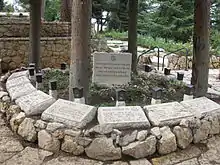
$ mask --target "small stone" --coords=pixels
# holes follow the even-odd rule
[[[19,106],[17,105],[11,105],[9,108],[9,112],[13,114],[21,112],[21,110]]]
[[[46,129],[48,131],[53,132],[59,129],[64,128],[65,128],[65,125],[60,123],[52,122],[54,123],[48,123]]]
[[[111,160],[116,160],[121,159],[121,149],[119,148],[115,148],[115,146],[113,144],[113,140],[109,138],[104,137],[102,138],[98,138],[94,139],[90,146],[85,149],[86,155],[91,158],[104,161]]]
[[[180,123],[181,128],[182,127],[186,127],[187,129],[190,125],[190,123],[188,119],[182,119]]]
[[[8,102],[8,104],[11,100],[9,96],[3,96],[2,99],[3,102]]]
[[[22,121],[25,119],[25,113],[23,112],[18,113],[20,114],[14,114],[11,119],[10,121],[10,125],[12,129],[12,131],[17,132],[17,130]]]
[[[35,124],[33,125],[36,127],[41,129],[45,129],[47,125],[47,122],[41,120],[37,120]]]
[[[0,98],[1,100],[4,96],[8,96],[8,93],[3,91],[0,91]]]
[[[134,142],[137,136],[138,131],[136,130],[130,133],[125,135],[126,136],[120,137],[119,141],[119,145],[121,146],[125,146],[132,142]]]
[[[130,165],[126,162],[120,161],[114,161],[114,162],[110,164],[106,164],[109,165]]]
[[[113,130],[112,126],[108,125],[97,125],[95,126],[89,130],[89,133],[95,133],[103,135],[108,134],[110,134]]]
[[[139,142],[140,141],[132,143],[127,146],[123,147],[122,146],[122,150],[123,154],[131,156],[137,159],[146,157],[151,155],[155,153],[156,151],[156,141],[157,143],[156,137],[151,135],[151,136],[148,137],[145,141]]]
[[[199,142],[207,139],[210,132],[211,126],[210,122],[206,120],[201,120],[201,126],[198,128],[193,129],[193,142],[195,143],[199,143]]]
[[[82,131],[80,130],[79,130],[65,129],[64,132],[65,135],[67,135],[71,136],[76,137],[80,136]]]
[[[158,139],[160,139],[162,136],[160,130],[160,128],[159,127],[155,127],[151,129],[150,132],[150,133],[156,137]]]
[[[55,152],[59,151],[60,147],[60,141],[56,138],[51,135],[45,130],[42,130],[38,132],[38,146],[43,149],[53,152]]]
[[[205,118],[210,122],[211,126],[209,134],[212,135],[219,134],[220,130],[219,124],[220,126],[220,124],[217,116],[209,116]]]
[[[144,141],[146,138],[148,134],[148,131],[146,130],[141,130],[143,131],[139,131],[137,135],[137,138],[135,138],[139,141]]]
[[[173,132],[175,135],[177,140],[177,144],[179,148],[184,149],[188,147],[189,145],[193,140],[192,132],[191,129],[187,128],[183,128],[179,126],[175,126],[173,130]]]
[[[87,137],[78,137],[76,140],[76,142],[80,145],[84,147],[87,147],[92,141],[92,139]]]
[[[77,144],[71,136],[66,136],[65,135],[64,140],[62,144],[61,149],[62,150],[66,152],[71,153],[75,155],[80,155],[84,153],[84,147],[81,146]]]
[[[117,135],[121,135],[123,133],[121,131],[117,129],[113,129],[112,133],[115,133]]]
[[[57,130],[51,133],[53,137],[57,138],[58,139],[63,139],[65,135],[63,130]]]
[[[134,160],[129,162],[130,164],[131,165],[153,165],[146,159],[140,159],[138,160]]]
[[[158,142],[158,150],[159,154],[163,155],[166,154],[170,153],[176,150],[177,149],[176,138],[175,136],[171,131],[169,127],[165,126],[165,127],[160,128],[160,130],[162,137]]]
[[[31,142],[35,142],[37,139],[36,134],[37,136],[37,133],[34,126],[34,120],[30,118],[25,118],[18,128],[18,134],[26,140]]]

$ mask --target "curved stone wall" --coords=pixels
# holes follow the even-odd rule
[[[181,102],[176,102],[154,105],[150,105],[143,108],[135,106],[131,107],[101,107],[97,108],[92,106],[80,104],[59,99],[57,101],[48,95],[36,90],[28,79],[27,71],[14,72],[14,71],[1,77],[2,85],[0,95],[1,100],[0,105],[1,112],[5,114],[10,124],[12,130],[28,142],[38,143],[39,148],[54,152],[64,151],[73,155],[85,155],[90,158],[105,161],[122,159],[123,156],[129,156],[136,159],[147,158],[156,155],[165,155],[180,149],[185,149],[192,143],[196,144],[202,142],[212,135],[219,134],[220,130],[220,118],[219,114],[220,110],[220,105],[204,97]],[[6,83],[6,89],[4,89],[4,83]]]

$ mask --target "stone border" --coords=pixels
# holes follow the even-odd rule
[[[202,117],[202,118],[195,117],[183,118],[177,125],[164,125],[147,128],[123,130],[115,129],[110,125],[96,125],[92,127],[86,127],[82,129],[70,128],[61,123],[53,123],[41,120],[39,116],[29,117],[22,111],[20,107],[13,102],[11,100],[8,93],[4,87],[8,77],[15,71],[13,71],[1,77],[0,96],[0,112],[6,116],[6,119],[10,124],[11,129],[25,140],[34,143],[38,142],[38,147],[48,151],[55,152],[63,151],[75,155],[81,155],[85,154],[90,158],[103,161],[114,160],[118,160],[122,158],[122,156],[127,155],[137,159],[143,158],[158,154],[163,155],[176,151],[178,148],[183,149],[187,148],[192,143],[199,143],[204,141],[210,136],[220,133],[220,115],[216,112]]]

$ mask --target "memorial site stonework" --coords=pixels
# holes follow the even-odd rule
[[[207,155],[201,153],[201,149],[195,146],[200,143],[210,142],[214,137],[210,139],[215,134],[217,139],[220,132],[220,105],[205,97],[179,102],[166,103],[155,105],[147,105],[143,107],[137,106],[105,107],[96,107],[61,99],[57,100],[46,94],[36,89],[31,83],[28,77],[27,71],[21,71],[17,70],[8,73],[1,77],[1,81],[6,87],[1,86],[0,96],[1,100],[0,105],[1,114],[5,115],[12,131],[17,134],[26,141],[37,144],[41,153],[46,157],[52,155],[61,151],[69,153],[74,157],[67,159],[63,158],[53,159],[45,164],[52,164],[58,162],[63,162],[77,159],[74,156],[87,156],[85,160],[89,165],[97,163],[102,164],[106,161],[115,161],[120,164],[124,164],[128,165],[127,161],[129,161],[129,165],[142,164],[146,165],[155,164],[177,164],[183,161],[195,165],[199,162],[203,162]],[[27,147],[20,153],[23,158],[26,152],[34,154],[36,151]],[[13,159],[18,159],[19,155],[3,161],[7,164],[11,163]],[[123,160],[127,155],[130,159]],[[171,154],[175,159],[169,158]],[[151,158],[150,163],[147,159]],[[157,159],[158,155],[162,156]],[[78,160],[83,158],[79,157]]]

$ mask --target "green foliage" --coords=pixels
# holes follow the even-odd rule
[[[46,0],[45,13],[45,20],[49,21],[53,21],[61,19],[60,18],[60,0]]]

